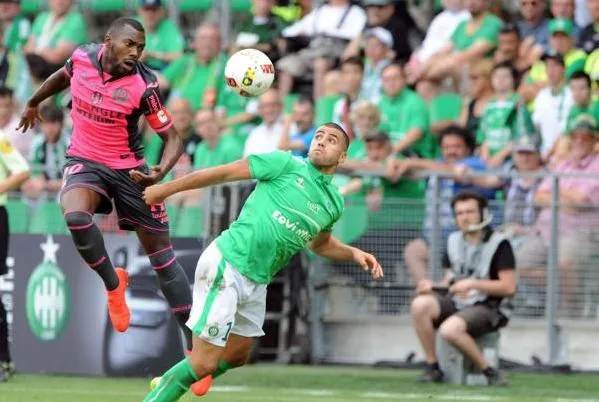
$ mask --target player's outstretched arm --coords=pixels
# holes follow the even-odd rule
[[[345,244],[337,239],[328,232],[322,232],[310,242],[310,247],[316,254],[333,260],[348,261],[354,261],[366,271],[370,271],[374,279],[378,279],[384,276],[382,268],[374,256],[359,249]]]
[[[237,161],[227,164],[201,170],[188,174],[178,179],[165,183],[151,186],[145,189],[144,194],[144,200],[149,205],[157,204],[162,202],[171,195],[184,191],[206,187],[213,185],[229,182],[247,180],[252,179],[247,159],[242,159]]]
[[[23,133],[35,125],[36,121],[41,121],[41,118],[39,114],[38,105],[47,98],[62,91],[70,86],[70,77],[67,73],[64,68],[61,68],[45,80],[42,84],[35,92],[27,102],[21,117],[17,130],[22,130]]]

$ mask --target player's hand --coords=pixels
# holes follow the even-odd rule
[[[416,289],[416,293],[419,295],[431,293],[433,288],[433,284],[430,280],[426,279],[421,279],[417,285]]]
[[[15,130],[20,131],[23,133],[27,132],[30,128],[34,127],[37,121],[42,121],[42,119],[39,112],[39,108],[37,106],[33,107],[33,106],[26,105],[21,117],[19,124]]]
[[[150,168],[149,175],[134,169],[129,172],[130,177],[137,183],[145,187],[150,186],[159,182],[164,178],[165,174],[160,166],[155,166]]]
[[[355,249],[353,257],[354,261],[359,265],[366,271],[370,271],[373,278],[376,279],[382,278],[384,276],[382,268],[374,256],[368,253],[362,251],[358,249]]]
[[[164,190],[164,186],[160,184],[155,184],[157,185],[152,185],[144,189],[143,196],[142,196],[146,204],[149,205],[161,204],[168,197]]]

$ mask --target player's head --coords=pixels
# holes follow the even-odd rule
[[[350,141],[348,135],[342,127],[335,123],[326,123],[318,128],[311,143],[309,151],[309,158],[314,165],[322,169],[333,170],[340,164],[344,162],[347,156],[347,151]]]
[[[110,26],[105,36],[104,42],[106,49],[104,57],[108,57],[107,61],[111,68],[109,72],[113,75],[121,75],[130,73],[135,67],[137,62],[141,56],[145,46],[145,31],[142,25],[136,20],[125,16],[114,21]]]

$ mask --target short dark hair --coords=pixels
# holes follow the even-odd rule
[[[47,104],[42,107],[40,111],[40,115],[43,121],[50,122],[58,122],[62,124],[64,120],[64,114],[62,110],[56,106],[52,104]]]
[[[467,128],[462,127],[455,124],[452,124],[441,131],[439,135],[439,144],[441,144],[444,137],[452,135],[456,136],[461,138],[472,155],[476,147],[476,141],[474,137]]]
[[[584,80],[589,88],[592,86],[592,82],[590,76],[586,72],[582,71],[576,71],[571,75],[570,80],[570,81],[575,80]]]
[[[341,132],[342,133],[346,143],[345,150],[347,151],[348,148],[350,143],[350,139],[344,128],[338,124],[333,122],[327,122],[329,123],[325,123],[321,126],[332,128],[337,130]]]
[[[4,98],[8,97],[12,98],[14,93],[13,90],[5,86],[0,86],[0,98]]]
[[[296,100],[294,103],[297,104],[308,104],[314,107],[314,102],[311,97],[304,95],[300,95]]]
[[[520,74],[516,67],[509,61],[505,61],[503,62],[497,63],[493,68],[492,73],[496,72],[496,71],[501,69],[505,69],[509,70],[509,71],[512,76],[514,83],[514,88],[518,88],[520,79]]]
[[[142,24],[138,21],[132,18],[128,17],[120,17],[111,23],[109,27],[107,32],[108,34],[122,30],[125,26],[129,26],[139,32],[145,33],[145,30]]]
[[[500,29],[500,34],[515,34],[519,39],[521,38],[519,29],[518,29],[517,25],[512,22],[507,22],[509,23],[504,24],[501,30]]]
[[[451,207],[453,211],[456,203],[473,199],[477,201],[482,217],[482,212],[486,208],[488,208],[488,200],[478,192],[470,190],[462,190],[454,196],[451,202]]]
[[[352,56],[346,58],[341,61],[341,67],[345,65],[351,65],[358,66],[361,70],[363,73],[364,69],[364,64],[361,58],[356,56]]]

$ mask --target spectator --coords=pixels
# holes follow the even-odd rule
[[[551,4],[550,8],[553,18],[558,18],[567,19],[573,22],[573,36],[577,41],[581,32],[581,28],[577,24],[575,20],[575,0],[551,0]]]
[[[469,0],[465,5],[472,17],[470,20],[461,22],[453,33],[449,44],[445,45],[424,64],[420,67],[408,69],[408,81],[413,84],[423,77],[437,79],[451,77],[457,82],[461,81],[463,66],[482,57],[491,55],[497,44],[499,33],[503,25],[502,21],[497,17],[489,12],[489,0]]]
[[[242,149],[251,130],[256,127],[258,119],[258,101],[254,98],[245,97],[241,96],[227,85],[223,85],[218,96],[218,101],[215,109],[224,130],[235,138]]]
[[[440,179],[438,183],[439,190],[438,215],[434,213],[437,203],[437,194],[433,193],[432,179],[429,179],[429,184],[425,198],[426,209],[423,232],[423,237],[412,240],[406,247],[404,254],[405,263],[411,275],[412,281],[415,285],[427,277],[428,253],[434,216],[438,216],[438,224],[441,231],[441,244],[445,244],[448,235],[455,229],[451,204],[452,198],[462,190],[470,190],[477,191],[488,199],[494,198],[496,192],[491,189],[484,189],[460,180],[462,173],[453,178],[449,177]],[[474,154],[475,146],[475,139],[467,130],[455,125],[447,128],[440,134],[441,157],[435,160],[412,158],[396,162],[396,175],[419,170],[434,171],[450,175],[459,171],[458,167],[465,166],[474,171],[485,171],[484,160]]]
[[[364,12],[359,6],[351,4],[350,0],[330,0],[327,4],[320,6],[292,25],[284,29],[282,33],[283,37],[288,39],[295,38],[294,42],[301,41],[298,37],[302,37],[309,42],[308,47],[296,53],[288,54],[278,61],[277,66],[279,77],[279,87],[281,91],[281,96],[287,95],[292,89],[296,78],[303,76],[312,69],[314,73],[313,84],[313,98],[318,100],[324,93],[324,79],[326,74],[332,66],[331,62],[340,57],[348,43],[361,32],[366,22],[366,16]]]
[[[589,54],[599,48],[599,0],[587,0],[588,11],[593,21],[581,31],[578,38],[577,47]]]
[[[21,14],[20,0],[0,0],[0,20],[5,26],[5,32],[3,42],[5,48],[12,52],[21,51],[26,44],[31,33],[31,24],[29,20]]]
[[[248,15],[241,21],[236,29],[235,39],[233,45],[232,53],[243,48],[254,48],[262,51],[269,56],[274,63],[278,60],[278,50],[276,44],[277,39],[280,37],[282,31],[286,25],[285,21],[280,17],[273,14],[272,10],[275,4],[275,0],[252,0],[252,13]]]
[[[441,336],[462,353],[481,370],[490,386],[506,386],[507,382],[501,373],[490,365],[482,351],[475,342],[476,338],[507,325],[508,319],[501,309],[502,298],[514,296],[516,291],[515,259],[511,245],[505,237],[489,227],[490,222],[487,200],[476,192],[462,192],[453,199],[451,205],[459,230],[452,233],[448,239],[446,252],[443,257],[442,265],[445,271],[444,279],[436,286],[447,288],[446,292],[433,291],[433,283],[426,279],[419,282],[416,291],[417,295],[411,306],[411,315],[415,330],[424,350],[427,364],[425,371],[419,378],[419,382],[442,382],[444,377],[437,361],[435,346],[435,330],[438,329]]]
[[[33,24],[31,35],[24,49],[30,59],[38,59],[45,63],[45,67],[37,78],[43,80],[60,67],[74,51],[76,47],[88,41],[87,28],[82,15],[76,9],[74,0],[49,0],[49,11],[38,14]]]
[[[493,69],[493,62],[489,59],[481,59],[470,64],[469,69],[469,79],[470,83],[469,90],[470,91],[469,98],[464,101],[462,111],[459,120],[459,124],[467,129],[471,133],[476,133],[479,131],[480,123],[484,110],[494,94],[491,82],[491,77]]]
[[[477,143],[481,145],[481,156],[488,167],[498,167],[508,160],[513,150],[513,142],[520,136],[534,134],[534,127],[529,113],[526,107],[521,104],[519,96],[515,91],[518,83],[518,71],[510,64],[502,63],[494,67],[492,77],[492,83],[495,95],[485,108],[480,124],[480,128],[477,134]]]
[[[550,40],[549,38],[550,50],[549,54],[561,54],[564,58],[566,70],[565,74],[568,81],[574,72],[583,70],[585,65],[586,55],[584,51],[574,48],[573,33],[573,22],[563,19],[553,19],[549,24]],[[534,64],[524,80],[519,92],[523,99],[527,102],[533,101],[540,90],[547,85],[548,76],[545,62],[542,60]]]
[[[308,151],[316,130],[314,123],[314,105],[310,98],[300,97],[294,104],[292,108],[292,114],[285,117],[281,137],[279,144],[279,149],[286,150],[291,150],[294,155],[304,157],[308,156]]]
[[[352,140],[355,136],[350,120],[350,114],[360,97],[360,93],[362,84],[362,80],[364,76],[364,65],[359,57],[351,57],[342,61],[341,68],[341,74],[339,82],[339,88],[343,96],[334,104],[333,111],[333,121],[341,125]]]
[[[189,101],[194,112],[202,108],[210,108],[216,105],[218,92],[223,85],[222,77],[227,56],[221,52],[221,34],[219,25],[204,24],[197,28],[193,44],[194,53],[187,53],[164,69],[160,81],[161,90],[171,88],[171,96],[181,96]]]
[[[380,27],[376,27],[366,31],[363,35],[365,42],[364,51],[365,55],[364,68],[364,75],[362,82],[360,96],[362,98],[376,103],[380,100],[382,83],[381,82],[381,73],[383,69],[391,63],[394,57],[393,49],[393,37],[389,31]],[[344,55],[344,59],[351,56],[347,51]]]
[[[282,102],[280,93],[277,89],[271,88],[259,98],[258,110],[259,114],[262,119],[262,123],[253,129],[248,136],[243,153],[244,157],[254,154],[261,154],[271,152],[277,150],[280,140],[283,125],[282,118]]]
[[[375,28],[382,28],[386,30],[390,33],[392,40],[391,40],[394,57],[397,60],[404,62],[409,59],[412,51],[411,46],[408,40],[408,28],[401,19],[397,12],[398,3],[393,0],[363,0],[362,3],[366,10],[367,20],[366,25],[363,32],[352,40],[345,50],[344,57],[357,56],[362,42],[366,39],[365,34],[369,31]]]
[[[446,92],[442,91],[439,82],[432,80],[422,80],[418,82],[416,89],[418,93],[428,105],[428,110],[430,130],[434,138],[431,156],[437,157],[439,152],[437,139],[440,132],[444,130],[447,126],[453,125],[460,115],[462,106],[462,98],[459,94],[452,92]]]
[[[195,170],[199,170],[215,166],[232,162],[241,158],[242,154],[242,150],[239,145],[231,136],[223,135],[219,127],[217,114],[209,109],[203,109],[196,114],[195,119],[195,124],[197,132],[202,140],[195,149],[194,162],[193,166]]]
[[[7,31],[4,22],[0,21],[0,87],[7,87],[12,90],[19,106],[25,104],[32,92],[33,86],[26,60],[21,51],[13,51],[4,47],[4,43],[3,39],[4,35]],[[16,140],[17,144],[21,141]]]
[[[542,145],[541,149],[543,160],[548,161],[552,158],[556,150],[558,140],[561,134],[565,133],[567,118],[573,105],[573,100],[571,92],[569,88],[566,84],[564,75],[565,71],[564,59],[561,55],[545,56],[545,60],[548,76],[548,86],[542,89],[535,99],[535,108],[532,117],[534,122],[540,133],[542,141]]]
[[[362,167],[361,162],[366,159],[366,153],[365,138],[375,133],[380,125],[381,119],[380,113],[378,107],[374,103],[364,100],[357,102],[350,115],[351,124],[355,137],[350,144],[347,153],[347,159],[343,167],[358,168]]]
[[[560,136],[556,150],[554,161],[561,161],[566,158],[570,150],[569,137],[565,134],[569,131],[573,121],[582,114],[589,114],[597,121],[599,121],[599,102],[592,100],[592,90],[590,77],[584,72],[575,72],[570,79],[570,89],[572,96],[573,104],[568,114],[565,128],[562,132],[564,135]]]
[[[167,17],[165,8],[161,0],[139,0],[138,15],[137,19],[141,22],[145,29],[146,33],[146,46],[142,55],[142,61],[151,68],[158,71],[162,70],[182,56],[185,49],[185,41],[177,25]]]
[[[30,155],[33,138],[34,135],[32,129],[25,133],[20,132],[16,129],[19,125],[20,119],[13,93],[11,89],[4,86],[0,86],[0,131],[4,133],[6,137],[21,155]]]
[[[444,11],[435,16],[428,28],[425,38],[421,46],[412,56],[409,63],[412,66],[417,66],[427,62],[432,56],[443,48],[451,39],[452,35],[456,29],[462,22],[470,20],[471,16],[469,12],[463,7],[463,0],[442,0]]]
[[[286,5],[277,5],[273,7],[273,13],[278,16],[282,18],[286,23],[292,23],[302,18],[310,12],[312,8],[312,0],[289,0]]]
[[[520,37],[526,39],[530,37],[534,39],[534,43],[542,47],[544,52],[548,52],[550,48],[549,45],[548,28],[549,20],[546,16],[546,0],[522,0],[520,4],[520,13],[522,20],[517,24],[520,32]]]
[[[359,191],[365,194],[369,210],[368,215],[367,232],[352,245],[357,247],[361,245],[370,249],[374,253],[381,264],[387,267],[386,276],[392,281],[394,272],[393,268],[399,260],[397,253],[398,248],[404,248],[398,241],[414,238],[419,230],[418,226],[422,216],[424,191],[425,187],[423,180],[406,177],[393,178],[387,177],[355,178],[339,190],[345,196]],[[381,131],[375,131],[364,137],[366,153],[360,168],[372,170],[383,168],[389,159],[393,158],[392,145],[388,134]]]
[[[40,114],[41,118],[40,129],[41,133],[36,136],[32,144],[29,160],[32,170],[32,178],[23,186],[23,190],[29,198],[38,198],[42,192],[49,192],[54,193],[59,191],[62,185],[62,174],[64,165],[66,161],[66,153],[68,146],[68,141],[63,133],[64,125],[64,115],[61,109],[51,104],[47,104],[41,109]]]
[[[569,176],[559,179],[559,202],[561,206],[559,212],[559,257],[558,266],[560,277],[562,311],[576,314],[580,306],[575,303],[581,299],[577,297],[581,288],[581,265],[588,261],[594,251],[593,234],[597,232],[598,222],[597,209],[599,205],[599,181],[594,178]],[[542,287],[545,287],[547,257],[552,224],[551,197],[552,180],[548,177],[541,185],[535,196],[535,201],[542,209],[536,223],[537,233],[526,237],[516,255],[520,278]],[[590,115],[581,115],[573,122],[570,132],[572,150],[568,159],[558,164],[554,171],[559,173],[595,175],[599,174],[599,155],[594,152],[598,134],[596,121]]]
[[[506,24],[500,32],[498,48],[494,55],[494,61],[496,64],[508,62],[514,65],[520,73],[524,73],[540,58],[543,53],[542,47],[534,43],[534,39],[530,37],[521,40],[518,28],[513,24]]]
[[[383,70],[382,75],[383,95],[379,103],[381,114],[381,128],[390,134],[394,153],[411,153],[420,157],[426,158],[431,156],[432,149],[430,141],[428,112],[426,102],[416,93],[407,87],[407,83],[404,74],[404,69],[398,64],[391,64]]]

